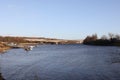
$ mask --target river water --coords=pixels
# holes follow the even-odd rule
[[[100,46],[95,46],[77,45],[41,45],[37,47],[36,47],[31,51],[27,52],[22,49],[14,49],[10,50],[6,53],[1,55],[0,58],[0,64],[2,75],[6,80],[120,80],[120,47]]]

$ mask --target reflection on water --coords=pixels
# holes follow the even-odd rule
[[[1,58],[2,60],[2,66],[1,64],[2,70],[2,77],[3,75],[6,80],[120,80],[120,56],[120,48],[116,47],[112,47],[108,46],[108,47],[95,46],[77,45],[40,45],[39,47],[35,48],[31,51],[27,52],[22,49],[14,49],[9,51],[5,54],[3,54]]]

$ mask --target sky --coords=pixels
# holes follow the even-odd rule
[[[19,36],[46,37],[51,38],[70,39],[82,39],[86,37],[87,35],[91,35],[95,33],[98,34],[99,37],[105,34],[112,33],[119,34],[120,32],[120,0],[0,0],[0,35],[7,36]]]

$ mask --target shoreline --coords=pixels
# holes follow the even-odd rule
[[[12,48],[9,47],[3,47],[5,48],[0,48],[0,53],[3,53],[9,50],[10,49]]]
[[[0,53],[3,53],[10,49],[12,48],[2,43],[0,43]]]

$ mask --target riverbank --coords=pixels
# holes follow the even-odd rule
[[[118,40],[112,41],[114,40],[107,40],[97,39],[99,40],[85,42],[82,44],[89,45],[102,46],[120,46],[120,41]]]
[[[10,49],[10,47],[5,45],[6,44],[0,43],[0,53],[6,52],[6,51]]]
[[[93,36],[88,36],[84,39],[83,44],[87,45],[91,45],[102,46],[120,46],[120,35],[116,35],[109,33],[109,37],[106,37],[105,35],[100,38],[97,37],[97,34],[91,35]]]

